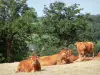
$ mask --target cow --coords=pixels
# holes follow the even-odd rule
[[[97,57],[100,57],[100,51],[97,55]]]
[[[98,54],[92,59],[96,60],[100,60],[100,52],[98,52]]]
[[[66,49],[62,49],[59,53],[52,55],[48,56],[44,56],[40,57],[40,61],[39,59],[41,66],[47,66],[54,65],[65,64],[66,62],[66,60],[68,57],[69,56],[67,50]]]
[[[15,72],[29,72],[34,71],[32,72],[39,71],[41,70],[41,68],[40,64],[38,60],[38,56],[33,56],[31,57],[30,57],[27,59],[20,62],[17,68],[17,71]]]
[[[72,54],[66,62],[68,63],[72,63],[78,59],[80,57],[73,55]]]
[[[57,61],[57,65],[66,64],[68,63],[66,62],[72,54],[72,50],[68,49],[64,50],[63,50],[59,53],[61,53],[65,51],[65,53],[64,53],[59,56],[58,55]]]
[[[91,53],[93,58],[94,56],[94,44],[91,42],[76,42],[75,45],[77,49],[79,56],[79,58],[84,57],[85,57],[89,54]]]

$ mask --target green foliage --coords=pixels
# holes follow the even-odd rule
[[[35,11],[34,8],[31,8],[27,6],[26,1],[28,0],[0,0],[0,53],[2,53],[4,58],[5,58],[5,61],[12,61],[17,59],[13,59],[15,55],[16,58],[18,54],[20,56],[17,58],[22,59],[19,57],[23,57],[21,58],[25,57],[25,54],[27,57],[27,53],[29,50],[27,46],[27,45],[26,41],[30,42],[31,40],[31,34],[34,33],[35,33],[34,28],[35,23],[37,20],[37,16]]]
[[[75,45],[74,44],[70,44],[68,48],[71,49],[72,49],[72,54],[74,55],[78,55],[77,49]]]
[[[93,25],[92,24],[92,29],[94,33],[96,39],[99,40],[100,40],[100,15],[93,15],[89,16],[91,17]]]
[[[95,48],[94,49],[95,55],[99,54],[97,53],[100,52],[100,41],[97,41],[97,43],[95,43]]]
[[[6,59],[4,58],[2,53],[0,53],[0,63]]]
[[[70,6],[67,6],[65,3],[61,2],[57,2],[51,3],[49,7],[45,6],[44,7],[44,16],[42,17],[37,18],[37,15],[34,8],[30,8],[26,3],[27,0],[0,0],[0,62],[19,61],[33,54],[33,52],[29,50],[28,45],[32,44],[35,51],[34,51],[37,55],[41,56],[45,55],[49,55],[54,54],[58,52],[63,48],[70,48],[73,50],[73,54],[77,55],[76,48],[73,44],[77,41],[96,41],[95,36],[98,40],[99,39],[99,29],[100,29],[99,25],[100,21],[99,22],[99,17],[90,16],[90,14],[83,14],[79,12],[84,9],[79,8],[79,6],[78,4],[74,4]],[[99,45],[97,44],[95,48],[97,53],[99,50]],[[96,31],[97,29],[98,31]]]
[[[49,7],[44,6],[44,15],[43,17],[39,19],[39,24],[37,24],[41,27],[39,28],[38,26],[38,33],[36,37],[36,40],[34,40],[35,41],[37,40],[38,41],[37,44],[39,48],[36,53],[41,52],[40,55],[42,54],[43,55],[51,54],[52,53],[57,51],[55,50],[59,51],[59,49],[65,48],[69,47],[70,44],[72,44],[77,41],[93,41],[93,36],[91,28],[91,21],[89,17],[89,14],[82,14],[79,12],[83,9],[80,9],[78,4],[74,4],[70,6],[67,6],[65,3],[61,2],[53,2],[55,3],[51,3]],[[46,52],[45,54],[43,53]],[[35,39],[35,37],[33,38]],[[55,49],[52,49],[53,48]]]

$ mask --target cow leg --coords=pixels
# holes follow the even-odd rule
[[[83,55],[79,54],[79,58],[83,57],[81,56]]]
[[[86,51],[84,54],[84,58],[88,57],[88,53]]]
[[[92,49],[90,53],[91,53],[91,54],[94,59],[94,49]]]
[[[31,72],[35,72],[34,68],[33,70],[29,71]]]
[[[83,55],[81,54],[79,54],[79,59],[82,59],[83,57]]]
[[[78,62],[82,61],[82,56],[83,55],[79,54],[79,58],[73,62]]]
[[[94,44],[92,47],[92,56],[94,59]]]
[[[94,52],[92,50],[92,56],[94,59]]]
[[[86,58],[86,55],[84,53],[83,58]]]

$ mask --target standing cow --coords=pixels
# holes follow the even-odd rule
[[[91,53],[94,58],[94,44],[91,42],[76,42],[75,45],[77,49],[79,56],[79,58],[84,57],[85,57],[89,54]]]

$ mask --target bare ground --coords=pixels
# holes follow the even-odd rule
[[[42,70],[38,72],[23,73],[15,73],[17,68],[18,62],[10,63],[8,63],[0,64],[0,75],[100,75],[100,60],[91,60],[89,61],[80,62],[76,62],[69,64],[61,65],[47,66],[42,66]]]

